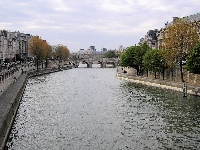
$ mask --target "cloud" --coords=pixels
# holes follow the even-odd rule
[[[190,0],[186,1],[178,0],[174,1],[170,0],[117,0],[108,0],[104,1],[100,0],[75,0],[77,1],[71,0],[18,0],[9,0],[5,1],[0,1],[0,13],[3,19],[0,22],[0,28],[15,31],[19,31],[41,36],[44,39],[48,41],[51,45],[62,44],[67,45],[72,51],[76,51],[82,48],[87,48],[91,45],[96,45],[100,49],[103,47],[107,47],[113,49],[117,48],[124,43],[124,47],[136,44],[139,42],[140,38],[144,37],[147,31],[156,28],[158,29],[164,27],[164,23],[168,21],[170,22],[174,16],[181,17],[197,13],[196,10],[199,10],[200,4],[200,0]]]
[[[5,29],[6,31],[7,27],[11,27],[13,24],[14,23],[6,22],[0,22],[0,25],[1,29]]]
[[[100,6],[103,11],[111,12],[116,13],[124,13],[122,14],[130,13],[134,12],[133,5],[135,4],[128,2],[130,1],[120,1],[112,0],[109,0],[102,2]]]

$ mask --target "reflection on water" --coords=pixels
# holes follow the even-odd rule
[[[128,149],[200,149],[200,101],[198,97],[189,96],[184,99],[181,93],[169,91],[132,83],[116,79],[116,69],[96,68],[78,68],[57,73],[33,78],[29,79],[25,92],[14,123],[12,129],[7,145],[6,149],[73,149]]]
[[[87,64],[85,63],[86,64],[79,63],[79,66],[77,67],[82,68],[87,68]],[[92,68],[100,68],[102,66],[99,64],[92,64]]]
[[[140,139],[142,140],[146,139],[146,142],[154,143],[155,147],[152,145],[148,148],[152,147],[162,149],[200,149],[200,139],[199,135],[200,129],[200,115],[199,117],[200,109],[200,104],[199,97],[188,96],[187,98],[183,98],[182,94],[177,92],[167,91],[150,87],[146,87],[142,85],[138,85],[133,83],[128,83],[124,85],[125,93],[132,93],[127,95],[127,104],[125,107],[129,108],[127,112],[127,120],[133,120],[125,124],[131,126],[133,124],[139,126],[139,132],[144,134],[140,135]],[[137,123],[134,121],[137,120]],[[130,131],[127,133],[130,134]]]

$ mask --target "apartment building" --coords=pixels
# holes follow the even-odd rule
[[[153,30],[149,30],[145,36],[145,38],[141,38],[139,44],[141,44],[145,43],[152,49],[156,49],[158,47],[157,44],[157,35],[159,32],[159,30],[157,29]]]
[[[179,19],[179,17],[173,17],[173,20],[172,21],[168,23],[169,22],[165,23],[165,25],[163,29],[162,27],[159,31],[158,29],[153,30],[149,30],[145,36],[145,37],[140,39],[139,44],[141,44],[146,43],[150,48],[155,49],[159,49],[162,43],[163,38],[165,29],[170,25],[177,19]],[[200,13],[198,13],[196,14],[184,17],[182,18],[193,23],[194,26],[197,26],[198,30],[199,37],[200,35]]]
[[[0,64],[2,64],[4,62],[20,61],[25,62],[29,55],[28,50],[28,43],[30,39],[32,36],[29,34],[20,33],[19,31],[12,32],[5,30],[0,30]]]

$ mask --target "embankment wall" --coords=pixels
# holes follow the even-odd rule
[[[142,76],[138,76],[135,69],[134,69],[130,67],[118,67],[117,70],[117,74],[118,78],[125,80],[132,81],[130,82],[135,82],[157,87],[162,88],[170,89],[178,91],[183,92],[183,82],[181,82],[180,72],[179,72],[178,68],[173,71],[173,75],[172,77],[172,73],[167,75],[167,72],[170,70],[166,70],[165,75],[163,80],[163,75],[159,73],[156,74],[156,79],[155,77],[155,73],[151,72],[148,72],[148,77],[144,72],[144,75]],[[187,85],[187,93],[190,94],[200,96],[200,75],[188,73],[185,69],[184,71],[184,78],[185,82]]]
[[[13,123],[15,117],[23,95],[24,89],[25,89],[27,80],[29,77],[41,75],[56,72],[61,70],[58,69],[48,69],[50,70],[45,70],[38,72],[34,71],[25,73],[22,74],[18,77],[16,82],[12,82],[7,88],[0,96],[0,150],[3,150],[4,148],[8,137]]]

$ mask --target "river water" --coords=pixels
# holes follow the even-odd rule
[[[100,68],[78,68],[36,77],[29,79],[15,120],[5,149],[24,150],[36,150],[40,149],[45,150],[49,149],[56,150],[106,150],[111,149],[115,150],[136,149],[200,149],[200,101],[199,97],[189,96],[185,99],[181,93],[164,90],[133,83],[126,81],[120,80],[116,78],[116,69],[112,68]]]

